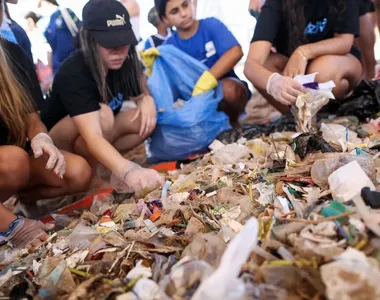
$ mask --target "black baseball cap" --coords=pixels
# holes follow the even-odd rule
[[[91,0],[83,7],[82,17],[83,21],[82,28],[89,31],[94,38],[97,44],[105,48],[115,48],[127,45],[137,45],[137,40],[133,32],[128,11],[121,3],[115,0]]]

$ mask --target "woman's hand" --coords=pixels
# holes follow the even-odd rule
[[[34,153],[34,157],[37,158],[41,156],[45,153],[49,156],[46,166],[46,169],[50,170],[54,168],[54,173],[62,179],[65,173],[66,167],[66,163],[63,155],[57,147],[53,143],[52,139],[47,134],[43,133],[38,133],[31,141],[31,147]]]
[[[306,71],[308,60],[307,56],[305,55],[305,51],[300,47],[293,52],[293,53],[289,59],[287,64],[284,70],[283,75],[286,76],[293,78],[298,75],[304,75]]]
[[[136,114],[132,120],[133,121],[135,121],[141,114],[141,125],[139,135],[142,136],[146,137],[150,135],[153,131],[155,128],[157,120],[156,108],[155,106],[154,99],[149,95],[144,95],[141,100],[138,101],[138,109]]]
[[[143,190],[147,190],[151,191],[155,189],[164,184],[164,178],[160,176],[158,172],[152,169],[144,168],[130,161],[125,160],[122,164],[112,171],[111,184],[116,190],[131,191],[135,192],[136,194],[140,194]]]
[[[269,77],[266,88],[268,94],[272,96],[277,101],[285,105],[291,105],[295,104],[298,96],[302,94],[307,93],[307,90],[298,82],[292,78],[285,76],[283,76],[277,73],[274,73]]]

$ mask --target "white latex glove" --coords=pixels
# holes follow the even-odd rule
[[[160,185],[163,186],[164,184],[164,178],[160,176],[158,172],[152,169],[143,168],[135,163],[128,161],[122,167],[117,170],[113,170],[113,176],[114,180],[119,181],[111,185],[120,190],[128,191],[132,191],[138,194],[145,189],[152,190],[156,188]]]
[[[41,157],[45,152],[49,157],[46,165],[46,169],[51,170],[54,168],[54,173],[62,179],[65,173],[66,169],[66,163],[63,155],[58,148],[54,146],[52,139],[47,134],[43,133],[39,133],[32,139],[31,143],[31,147],[33,151],[35,159]]]
[[[276,100],[281,103],[285,105],[294,105],[298,96],[307,92],[306,88],[305,88],[299,83],[295,80],[289,77],[283,76],[277,73],[273,73],[269,78],[267,82],[266,91],[270,95]]]
[[[24,217],[18,217],[10,226],[9,230],[6,234],[5,239],[12,247],[17,248],[24,248],[31,249],[36,247],[49,238],[49,235],[45,232],[54,228],[54,224],[43,224],[42,222],[23,218]]]

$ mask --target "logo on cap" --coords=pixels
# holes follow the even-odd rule
[[[109,27],[118,26],[122,26],[126,24],[125,17],[124,13],[122,16],[116,14],[116,15],[114,20],[107,20],[107,26]]]

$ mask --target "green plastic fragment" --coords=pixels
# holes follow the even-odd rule
[[[323,208],[321,214],[325,217],[329,217],[339,215],[346,212],[347,211],[347,207],[343,204],[340,202],[334,200],[330,202],[330,203],[327,207]],[[340,218],[336,220],[341,223],[344,222],[345,218]]]

